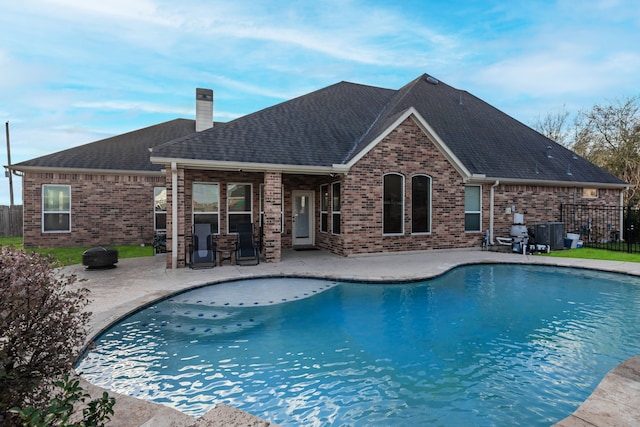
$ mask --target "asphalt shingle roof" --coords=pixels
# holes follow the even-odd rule
[[[414,107],[446,145],[471,173],[493,178],[544,181],[620,184],[624,182],[518,121],[469,93],[452,87],[425,74],[398,90],[342,82],[240,118],[225,124],[169,142],[153,149],[153,157],[163,158],[310,166],[327,166],[346,163],[363,150],[409,108]]]
[[[399,90],[376,125],[355,151],[362,149],[380,132],[393,123],[397,116],[411,107],[415,108],[441,139],[471,173],[494,178],[578,182],[590,182],[624,184],[620,179],[584,159],[577,156],[571,151],[467,92],[457,89],[424,74]]]
[[[118,170],[151,172],[160,170],[164,165],[151,164],[149,149],[163,143],[195,132],[195,120],[181,119],[176,119],[83,145],[15,164],[12,166],[18,169],[22,167],[43,167],[100,170]]]
[[[342,82],[268,108],[201,132],[154,148],[153,157],[211,160],[238,162],[280,164],[310,166],[330,166],[343,160],[353,148],[355,141],[359,140],[395,92],[387,89]]]
[[[500,179],[616,184],[623,185],[623,181],[596,166],[469,93],[452,87],[424,74],[398,90],[341,82],[223,124],[217,123],[207,131],[195,132],[195,120],[177,119],[12,165],[17,169],[24,167],[44,167],[100,170],[157,171],[164,167],[161,159],[169,159],[299,166],[320,166],[345,165],[374,141],[410,108],[414,108],[470,173]],[[150,156],[160,163],[151,164]]]

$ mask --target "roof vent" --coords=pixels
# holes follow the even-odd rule
[[[551,153],[552,148],[550,145],[546,147],[546,154],[548,158],[552,158],[553,157]]]
[[[567,172],[565,173],[569,176],[572,176],[571,168],[571,164],[569,163],[567,167]]]
[[[431,84],[436,85],[440,82],[435,78],[431,76],[427,76],[426,81]]]

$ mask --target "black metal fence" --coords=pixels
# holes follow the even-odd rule
[[[561,220],[565,225],[565,232],[579,235],[584,247],[589,247],[634,253],[640,253],[640,209],[636,207],[591,206],[587,205],[562,204],[560,208]]]

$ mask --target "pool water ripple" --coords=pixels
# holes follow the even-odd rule
[[[382,285],[284,279],[265,279],[216,285],[178,295],[138,312],[103,333],[77,367],[90,382],[127,394],[167,404],[193,415],[202,415],[218,403],[225,403],[281,425],[509,425],[546,426],[567,416],[590,394],[606,372],[626,358],[640,353],[640,333],[635,326],[639,323],[640,279],[587,271],[520,266],[482,265],[456,269],[438,279],[422,283]]]

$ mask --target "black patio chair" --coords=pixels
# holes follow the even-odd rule
[[[192,235],[192,242],[190,245],[190,268],[211,268],[215,267],[216,261],[216,247],[210,224],[195,224]]]
[[[153,245],[155,254],[164,253],[166,253],[166,232],[157,232],[154,237],[154,240]]]
[[[251,223],[237,224],[236,262],[237,265],[257,265],[260,261],[260,256],[259,247],[255,240],[253,232],[253,227]]]

